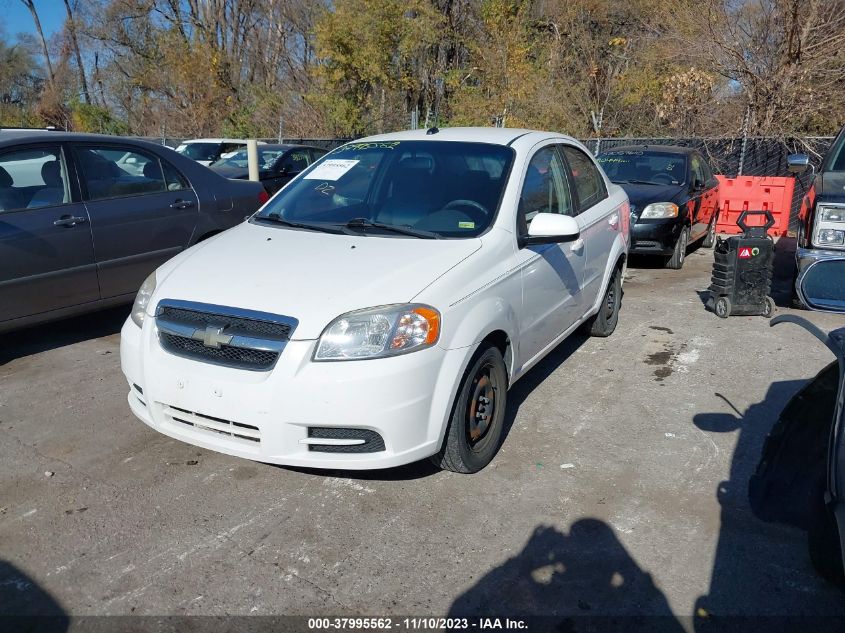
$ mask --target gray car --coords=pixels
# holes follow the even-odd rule
[[[260,183],[229,180],[166,147],[137,139],[48,131],[0,130],[0,332],[131,301],[144,279],[162,263],[193,244],[233,226],[258,209],[268,196]]]

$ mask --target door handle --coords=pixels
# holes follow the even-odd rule
[[[585,242],[583,238],[579,238],[571,243],[570,250],[573,252],[580,252],[583,248]]]
[[[53,222],[53,226],[61,226],[67,228],[73,227],[79,224],[85,223],[87,219],[83,217],[79,217],[75,216],[65,215],[58,219]]]
[[[168,206],[173,209],[183,209],[188,208],[193,206],[193,201],[187,200],[183,200],[179,199]]]

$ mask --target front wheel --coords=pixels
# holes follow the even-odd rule
[[[681,269],[684,263],[689,240],[689,227],[685,226],[682,230],[675,245],[673,255],[666,261],[666,267],[670,269]]]
[[[482,344],[473,357],[461,383],[441,450],[430,459],[440,468],[460,473],[476,473],[490,463],[499,447],[503,430],[507,399],[507,372],[501,352],[490,344]]]

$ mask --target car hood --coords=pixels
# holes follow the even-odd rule
[[[639,217],[643,209],[649,204],[656,202],[673,202],[678,203],[684,192],[685,186],[681,185],[651,185],[624,183],[617,183],[624,189],[628,196],[630,204],[635,215]]]
[[[293,339],[316,339],[335,317],[350,311],[394,303],[405,303],[457,264],[481,248],[481,239],[435,240],[397,237],[338,235],[244,223],[184,252],[160,269],[157,288],[151,307],[164,298],[192,301],[273,313],[293,317],[299,321]]]

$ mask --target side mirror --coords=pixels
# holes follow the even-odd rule
[[[842,257],[836,257],[825,259],[821,259],[809,265],[799,276],[797,283],[797,292],[802,302],[810,309],[831,312],[845,312],[845,252]]]
[[[532,220],[528,229],[528,235],[525,241],[526,245],[561,243],[576,240],[580,234],[580,230],[574,217],[551,213],[538,213]]]
[[[787,161],[788,171],[792,173],[799,174],[805,172],[810,165],[810,160],[808,155],[804,154],[792,154],[787,157]]]

